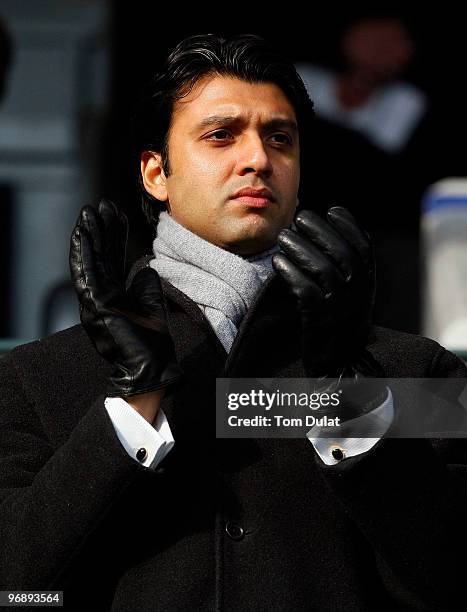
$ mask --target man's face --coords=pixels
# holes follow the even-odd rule
[[[169,210],[174,219],[200,237],[229,251],[243,255],[256,253],[271,247],[276,241],[279,231],[291,224],[296,206],[300,175],[299,156],[299,141],[295,111],[285,94],[277,85],[270,83],[251,83],[235,78],[211,75],[199,81],[190,93],[175,104],[168,140],[170,175],[164,179]]]

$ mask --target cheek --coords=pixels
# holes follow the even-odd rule
[[[186,153],[186,162],[183,172],[187,173],[187,168],[193,181],[200,183],[206,181],[213,183],[221,180],[225,173],[227,162],[226,155],[218,149],[210,149],[201,145],[196,142],[196,146],[188,147]]]
[[[225,174],[220,163],[194,154],[187,157],[185,164],[181,164],[179,158],[177,166],[172,166],[172,172],[167,180],[168,191],[173,211],[186,216],[190,211],[195,212],[198,219],[204,218],[205,222],[207,217],[218,209],[218,205],[225,197],[226,183]]]
[[[282,171],[279,177],[279,181],[282,186],[283,194],[287,193],[287,196],[294,196],[298,191],[300,180],[300,169],[298,164],[290,164],[283,167]]]
[[[173,177],[182,182],[193,183],[200,183],[214,175],[219,160],[207,150],[197,142],[187,142],[180,138],[175,138],[171,143],[169,139],[169,156],[171,167]],[[173,151],[173,156],[170,152]]]

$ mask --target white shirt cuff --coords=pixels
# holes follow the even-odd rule
[[[169,424],[163,411],[159,410],[153,426],[122,398],[115,398],[106,398],[105,406],[116,432],[117,436],[128,454],[142,465],[154,470],[174,445],[174,441]]]
[[[308,438],[323,462],[327,465],[335,465],[345,458],[356,456],[368,451],[382,438],[389,428],[392,423],[394,416],[393,397],[390,389],[388,388],[388,395],[385,401],[379,406],[370,412],[366,414],[342,423],[339,427],[339,437],[334,438],[328,437],[317,437],[322,428],[318,426],[314,426],[307,434]],[[372,430],[374,430],[376,421],[378,428],[377,437],[366,438],[352,437],[345,437],[354,435],[360,431],[365,431],[365,422],[371,420]]]

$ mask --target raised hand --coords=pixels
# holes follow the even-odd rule
[[[360,371],[375,374],[375,365],[365,348],[372,317],[375,291],[375,271],[373,249],[368,235],[360,229],[349,211],[341,207],[333,207],[328,211],[326,220],[311,211],[300,211],[295,218],[296,230],[288,229],[280,232],[278,242],[283,251],[273,256],[273,265],[297,300],[302,322],[303,336],[303,356],[308,376],[340,376],[345,371]]]
[[[101,200],[97,212],[92,206],[85,206],[81,211],[71,237],[70,254],[70,270],[80,304],[80,314],[82,324],[99,353],[114,366],[110,381],[109,396],[131,396],[168,387],[179,381],[181,372],[176,360],[173,342],[168,330],[164,301],[159,276],[151,267],[145,267],[135,274],[128,286],[125,285],[125,256],[128,228],[126,216],[110,201]]]

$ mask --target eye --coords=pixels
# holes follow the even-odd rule
[[[219,129],[214,132],[210,133],[207,137],[208,139],[216,141],[221,141],[225,140],[230,139],[232,138],[232,134],[227,130],[223,129]]]
[[[291,145],[292,143],[292,139],[288,134],[284,133],[275,133],[270,136],[270,138],[274,139],[274,142],[278,144],[284,144]]]

